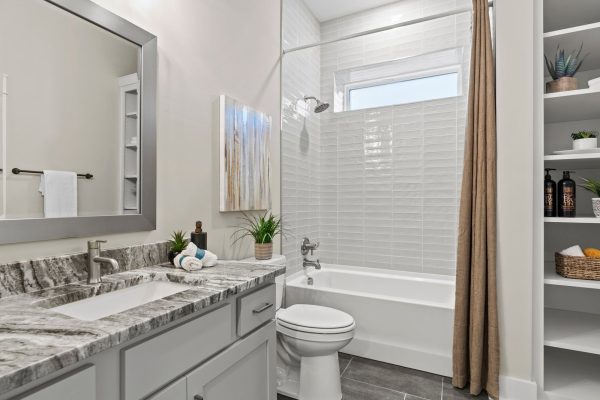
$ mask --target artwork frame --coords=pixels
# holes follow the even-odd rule
[[[272,118],[266,114],[255,109],[227,95],[221,95],[219,100],[220,104],[220,161],[220,212],[231,212],[267,210],[271,208],[271,199],[270,176],[271,172],[270,159],[272,124]]]

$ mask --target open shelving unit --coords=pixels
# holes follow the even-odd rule
[[[587,80],[600,76],[600,0],[573,0],[566,3],[562,0],[536,0],[536,56],[540,58],[536,67],[536,126],[534,159],[536,179],[536,187],[540,188],[534,226],[536,249],[534,263],[535,350],[534,363],[539,399],[552,400],[594,400],[600,398],[600,281],[569,279],[556,274],[554,263],[554,253],[578,243],[584,247],[600,247],[600,218],[593,217],[587,196],[581,189],[577,189],[577,218],[543,218],[543,168],[554,168],[558,170],[553,180],[560,180],[560,171],[573,170],[580,172],[579,176],[600,178],[600,153],[555,155],[553,151],[569,149],[569,132],[580,129],[600,130],[600,90],[587,89]],[[580,88],[573,91],[545,94],[546,71],[542,55],[554,55],[558,45],[568,51],[577,49],[584,43],[583,53],[590,53],[578,75]]]
[[[140,108],[139,86],[139,79],[137,73],[119,78],[120,96],[120,133],[122,153],[121,162],[122,192],[121,201],[123,214],[135,214],[139,213],[139,198],[140,186],[139,182],[140,160],[139,143],[140,145],[140,125],[138,117]]]

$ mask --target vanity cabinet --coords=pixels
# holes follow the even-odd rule
[[[42,387],[17,398],[20,400],[63,400],[67,399],[90,400],[96,400],[96,369],[93,365],[89,365],[56,380],[50,382]]]
[[[271,322],[244,339],[239,341],[187,375],[187,400],[276,400],[276,379],[270,372],[275,369],[276,339],[274,322]]]

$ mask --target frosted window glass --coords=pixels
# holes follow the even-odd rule
[[[348,102],[349,110],[355,110],[404,104],[445,98],[459,96],[458,82],[459,78],[458,73],[448,73],[439,75],[426,77],[410,80],[400,81],[358,88],[349,90],[349,100]]]

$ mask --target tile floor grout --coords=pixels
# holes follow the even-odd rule
[[[354,358],[354,356],[351,356],[348,362],[348,363],[344,369],[340,374],[340,377],[343,377],[343,375],[346,371],[350,365],[352,361]]]
[[[342,378],[348,380],[364,384],[370,386],[375,387],[393,392],[399,394],[403,394],[406,399],[406,397],[407,393],[405,392],[398,391],[393,389],[377,385],[359,380],[351,378],[346,378],[348,377],[344,378]],[[419,396],[415,396],[413,397],[417,397]],[[427,399],[422,399],[425,400]]]

